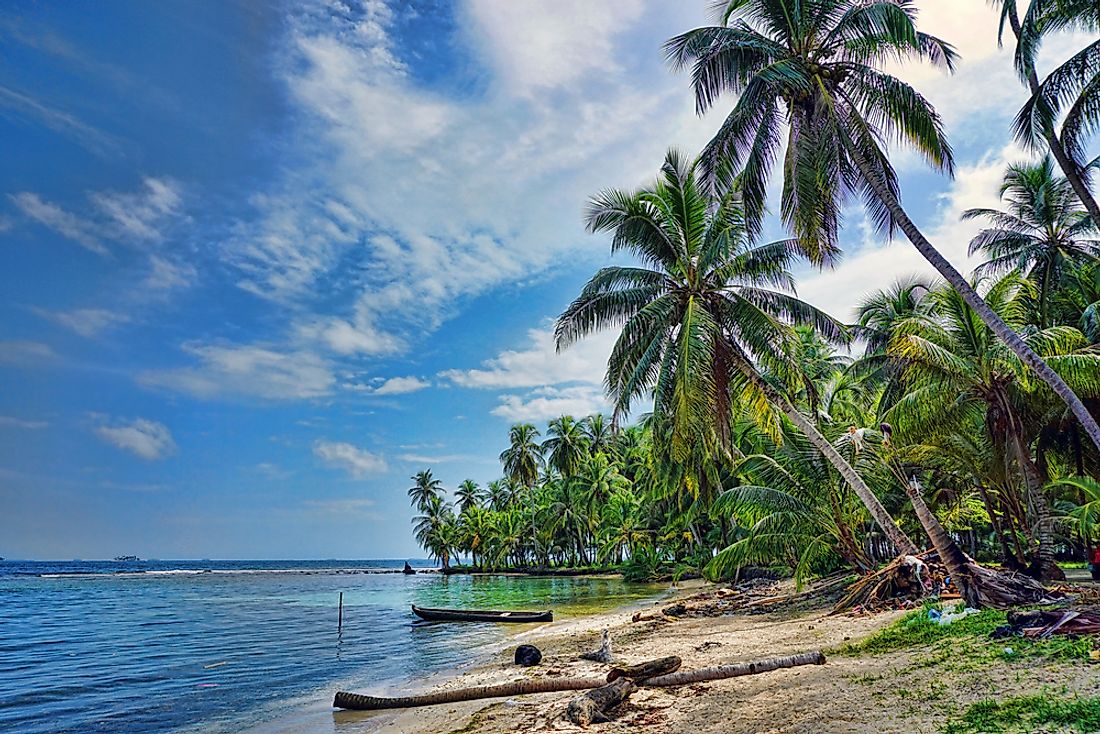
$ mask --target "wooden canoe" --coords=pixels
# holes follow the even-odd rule
[[[467,610],[432,608],[426,608],[412,605],[412,612],[424,620],[433,621],[497,622],[502,623],[521,623],[544,622],[552,621],[553,616],[551,611],[509,611],[487,610]]]

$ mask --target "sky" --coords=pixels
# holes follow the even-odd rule
[[[552,322],[596,269],[610,262],[607,238],[584,233],[582,214],[586,198],[607,187],[632,188],[652,180],[669,146],[695,153],[710,138],[732,99],[704,118],[696,116],[688,78],[665,65],[660,44],[676,33],[707,23],[709,2],[649,0],[314,0],[280,3],[107,0],[93,4],[11,0],[0,8],[0,393],[0,554],[9,558],[356,558],[417,557],[406,491],[413,473],[429,467],[448,486],[496,478],[509,424],[607,410],[600,385],[613,335],[600,334],[559,355],[551,339]],[[936,245],[961,269],[977,224],[959,222],[964,208],[994,205],[1003,166],[1026,155],[1011,143],[1010,120],[1026,97],[996,39],[996,18],[984,0],[919,0],[922,28],[956,45],[963,59],[956,75],[911,65],[893,70],[929,97],[942,114],[959,163],[954,181],[927,171],[912,153],[896,152],[906,208]],[[899,276],[930,271],[909,244],[876,239],[855,207],[846,218],[843,261],[831,271],[799,270],[798,295],[846,320],[864,295]],[[1070,34],[1049,41],[1039,61],[1046,67],[1083,45]],[[766,235],[782,236],[773,220]]]

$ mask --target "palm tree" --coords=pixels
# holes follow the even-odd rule
[[[582,428],[588,440],[590,453],[594,454],[609,451],[613,437],[612,426],[602,414],[594,414],[589,416],[583,421]]]
[[[542,443],[542,449],[547,458],[547,464],[565,476],[573,476],[582,458],[589,453],[589,443],[582,422],[568,415],[564,415],[549,422],[547,430],[548,439]]]
[[[1026,29],[1020,22],[1016,0],[991,0],[1001,11],[998,39],[999,45],[1003,40],[1005,26],[1008,25],[1017,43],[1016,63],[1017,71],[1027,84],[1032,96],[1017,120],[1017,137],[1037,148],[1041,140],[1045,142],[1076,195],[1094,222],[1100,227],[1100,208],[1088,185],[1087,170],[1067,150],[1055,129],[1053,122],[1056,118],[1044,101],[1051,88],[1043,89],[1036,74],[1034,60],[1042,34],[1037,26],[1040,16],[1051,16],[1050,9],[1043,10],[1044,2],[1033,2],[1029,9]],[[1069,133],[1068,142],[1080,158],[1081,121],[1063,128],[1063,134]],[[1046,23],[1048,33],[1056,23],[1048,19]],[[1066,6],[1065,0],[1059,0],[1059,5]]]
[[[812,261],[825,264],[836,258],[842,204],[854,195],[860,197],[872,223],[887,235],[899,230],[1008,347],[1066,403],[1099,450],[1100,426],[1076,394],[1046,362],[986,304],[962,274],[927,240],[901,206],[897,176],[881,144],[890,139],[913,146],[932,167],[950,174],[953,168],[952,152],[933,106],[908,84],[882,71],[887,61],[924,60],[951,70],[956,56],[947,43],[917,30],[913,0],[729,0],[720,17],[722,25],[695,29],[669,40],[666,47],[670,60],[678,67],[691,66],[698,112],[706,112],[726,90],[740,97],[703,154],[704,169],[713,187],[734,179],[743,191],[750,231],[758,231],[764,214],[768,178],[780,152],[784,123],[788,129],[780,213]]]
[[[718,435],[718,445],[728,447],[732,395],[740,394],[755,408],[757,417],[777,432],[769,405],[774,405],[801,429],[847,481],[900,552],[915,552],[915,545],[902,533],[876,496],[808,419],[759,374],[754,364],[783,365],[794,334],[784,321],[810,324],[832,339],[844,337],[844,330],[835,320],[778,288],[790,287],[791,279],[786,267],[797,254],[798,243],[789,240],[748,247],[739,198],[731,191],[718,201],[710,200],[696,183],[697,162],[689,162],[670,150],[656,185],[636,192],[609,190],[591,200],[587,217],[588,230],[612,232],[612,251],[627,250],[639,259],[641,266],[602,268],[558,320],[555,333],[559,351],[591,333],[613,326],[622,328],[609,360],[606,383],[617,416],[626,415],[633,401],[653,390],[655,414],[671,418],[673,459],[698,453],[702,436]]]
[[[411,477],[415,484],[407,490],[407,494],[417,509],[422,512],[432,505],[433,499],[440,499],[444,491],[440,480],[433,477],[431,470],[424,470]]]
[[[1061,574],[1054,562],[1052,514],[1042,488],[1046,482],[1032,458],[1030,444],[1034,436],[1028,434],[1023,417],[1023,405],[1032,391],[1026,371],[1012,353],[1005,350],[956,291],[942,289],[930,295],[936,306],[927,316],[917,317],[898,326],[888,351],[904,360],[909,391],[886,415],[902,438],[926,436],[966,420],[977,411],[991,439],[1007,461],[1014,462],[1028,490],[1029,503],[1035,508],[1039,569],[1044,578],[1056,578]],[[1083,394],[1100,395],[1100,355],[1086,350],[1087,340],[1075,328],[1062,326],[1039,331],[1028,338]],[[1019,293],[1022,284],[1017,274],[1010,274],[991,286],[985,298],[1005,321],[1021,327],[1026,321]]]
[[[864,358],[871,358],[884,353],[894,329],[898,323],[912,317],[918,313],[924,298],[933,287],[928,280],[916,277],[898,279],[888,289],[876,291],[863,299],[857,307],[857,324],[853,329],[854,334],[865,342]]]
[[[508,506],[511,500],[511,493],[504,480],[493,480],[488,483],[487,488],[487,501],[490,508],[494,511],[502,511]]]
[[[1100,123],[1100,40],[1091,43],[1053,71],[1040,83],[1035,72],[1035,59],[1044,35],[1071,27],[1093,32],[1100,32],[1100,8],[1094,0],[1031,0],[1022,24],[1018,18],[1015,0],[1000,0],[1002,9],[1001,28],[1008,21],[1017,40],[1015,62],[1017,71],[1027,82],[1032,96],[1017,115],[1014,128],[1019,140],[1036,148],[1045,141],[1095,224],[1100,227],[1100,208],[1089,187],[1089,165],[1084,159],[1088,151],[1088,139]],[[1064,113],[1060,139],[1054,125]]]
[[[481,488],[471,479],[467,479],[460,483],[455,491],[455,497],[459,508],[460,514],[464,514],[470,509],[478,506],[483,494]]]
[[[539,435],[538,430],[532,424],[516,424],[511,427],[509,435],[510,446],[499,456],[503,465],[506,477],[512,480],[521,486],[528,489],[534,486],[538,479],[540,467],[543,461],[542,448],[536,441]]]
[[[981,231],[970,243],[970,254],[980,253],[991,258],[974,270],[977,275],[998,275],[1015,268],[1037,285],[1039,298],[1039,325],[1044,328],[1051,325],[1050,300],[1072,266],[1096,258],[1100,251],[1100,241],[1085,238],[1099,229],[1081,208],[1067,180],[1055,174],[1052,160],[1046,156],[1041,162],[1009,165],[1000,189],[1000,198],[1006,205],[1006,211],[984,208],[968,209],[963,214],[964,219],[986,218],[994,227]]]
[[[431,495],[421,509],[422,514],[413,519],[415,536],[418,542],[432,557],[439,558],[444,570],[448,570],[451,550],[456,546],[455,520],[451,506],[436,495]]]

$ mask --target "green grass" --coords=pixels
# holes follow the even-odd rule
[[[1068,561],[1064,562],[1059,562],[1057,565],[1064,569],[1085,569],[1088,567],[1088,563],[1081,561]]]
[[[1066,698],[1040,694],[996,700],[983,700],[970,705],[960,718],[947,724],[943,730],[945,734],[984,734],[988,733],[1045,731],[1090,732],[1100,731],[1100,698]]]
[[[928,608],[914,611],[866,639],[846,644],[830,651],[832,655],[845,656],[875,655],[916,648],[927,648],[927,654],[917,658],[912,663],[913,667],[943,666],[961,670],[971,669],[998,660],[1008,662],[1038,658],[1063,661],[1083,660],[1088,658],[1089,643],[1087,639],[1072,639],[1057,635],[1045,640],[1037,640],[1020,637],[990,639],[989,633],[1007,621],[1005,611],[985,610],[955,621],[949,625],[941,625],[928,618]]]

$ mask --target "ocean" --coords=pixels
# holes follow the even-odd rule
[[[366,717],[343,723],[328,709],[336,689],[387,693],[468,663],[505,643],[516,627],[490,624],[434,624],[417,621],[409,605],[450,607],[554,609],[556,619],[600,611],[657,595],[659,587],[609,578],[409,575],[398,574],[404,560],[322,561],[4,561],[0,562],[0,731],[16,734],[189,732],[362,731],[371,728]],[[343,626],[338,630],[339,593],[343,593]],[[413,567],[428,568],[428,561],[412,562]]]

